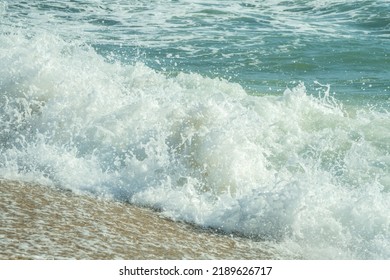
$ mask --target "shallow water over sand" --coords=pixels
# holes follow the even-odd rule
[[[248,239],[222,235],[181,223],[177,223],[162,217],[157,213],[148,209],[139,208],[126,204],[108,200],[97,199],[84,195],[76,195],[72,193],[43,186],[1,181],[0,186],[0,212],[2,225],[0,229],[0,259],[267,259],[275,257],[271,248],[260,242],[256,242]]]

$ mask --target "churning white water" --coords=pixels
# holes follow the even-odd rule
[[[390,257],[390,121],[389,112],[378,107],[360,106],[345,106],[333,97],[328,86],[317,84],[318,90],[310,93],[302,83],[288,89],[281,95],[248,95],[240,85],[218,78],[209,78],[198,74],[180,72],[172,75],[154,70],[141,63],[125,64],[118,61],[108,61],[89,46],[75,40],[67,41],[47,33],[31,36],[17,33],[0,35],[0,175],[2,179],[19,180],[58,186],[81,193],[89,193],[158,209],[169,218],[277,244],[282,256],[284,250],[296,252],[306,258],[352,258],[365,259]]]

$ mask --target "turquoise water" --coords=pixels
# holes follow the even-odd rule
[[[388,259],[390,255],[390,119],[390,67],[390,3],[386,1],[353,1],[341,0],[319,1],[120,1],[1,1],[0,68],[0,151],[0,177],[7,179],[16,179],[53,185],[159,209],[168,217],[274,244],[279,248],[281,256],[293,250],[304,258]]]
[[[287,1],[270,0],[266,1],[45,1],[20,1],[2,2],[7,9],[5,15],[13,25],[27,29],[29,33],[46,32],[57,34],[68,39],[78,38],[89,44],[101,54],[125,62],[141,61],[154,69],[172,74],[180,71],[201,73],[208,76],[225,78],[238,83],[251,92],[273,94],[284,91],[286,87],[300,80],[311,86],[314,81],[332,85],[332,90],[341,97],[351,94],[370,96],[382,96],[385,101],[389,90],[389,70],[390,6],[388,1]]]

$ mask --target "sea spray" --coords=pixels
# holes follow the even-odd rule
[[[42,183],[155,208],[171,219],[189,222],[197,225],[279,244],[282,250],[295,250],[307,258],[388,258],[390,254],[390,221],[389,165],[390,121],[389,112],[365,107],[345,109],[339,101],[329,97],[329,89],[325,88],[320,98],[308,92],[303,83],[286,90],[283,95],[249,96],[240,85],[217,78],[212,79],[195,73],[180,73],[169,75],[156,71],[142,63],[124,64],[118,61],[108,62],[88,45],[74,41],[65,41],[57,36],[46,34],[31,36],[4,34],[0,36],[1,147],[0,172],[2,178]]]

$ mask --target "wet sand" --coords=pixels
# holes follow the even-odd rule
[[[74,193],[45,186],[0,180],[0,259],[156,259],[275,259],[275,253],[262,242],[257,242],[249,239],[220,234],[184,223],[175,222],[161,216],[158,212],[124,203]]]

